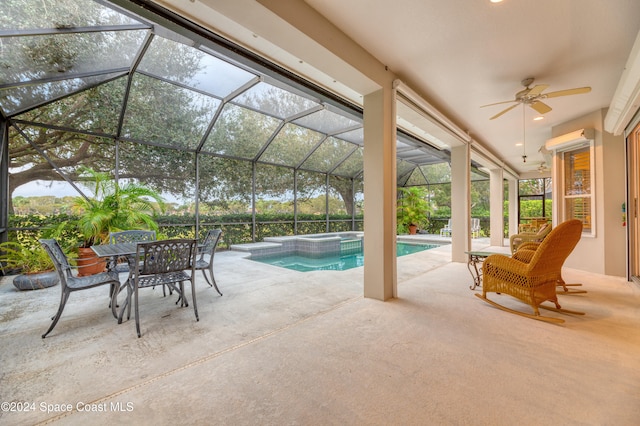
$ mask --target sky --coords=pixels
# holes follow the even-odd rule
[[[26,197],[41,196],[53,196],[57,197],[72,196],[79,196],[78,192],[68,183],[63,181],[46,181],[36,180],[20,186],[14,190],[12,197],[14,198],[20,196]],[[171,203],[182,204],[188,201],[178,199],[171,194],[163,193],[161,195],[166,202]]]
[[[78,192],[66,182],[50,181],[33,181],[26,184],[22,185],[15,189],[12,195],[13,197],[22,196],[26,197],[37,196],[52,195],[57,197],[72,196],[78,196]]]

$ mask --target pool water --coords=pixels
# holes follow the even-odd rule
[[[252,260],[297,271],[303,272],[325,270],[343,271],[364,265],[364,256],[361,249],[356,252],[350,249],[348,254],[334,255],[322,257],[311,257],[296,255],[282,255],[257,258]],[[397,243],[397,256],[402,256],[438,247],[438,244],[427,244]]]

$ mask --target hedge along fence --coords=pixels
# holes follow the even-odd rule
[[[199,239],[203,238],[209,229],[222,228],[225,235],[219,246],[227,247],[231,244],[239,244],[252,242],[252,214],[215,215],[200,215],[200,232]],[[36,240],[41,238],[43,228],[54,226],[64,223],[71,224],[76,221],[77,217],[64,214],[50,216],[32,215],[9,216],[9,240],[22,242]],[[294,235],[294,219],[292,214],[261,214],[256,216],[256,241],[262,241],[265,237],[289,235]],[[159,238],[195,238],[195,217],[178,215],[156,216],[156,220],[159,225]],[[324,217],[315,215],[298,215],[297,228],[297,234],[302,235],[323,233],[327,232],[327,224]],[[347,215],[331,215],[329,219],[329,232],[363,231],[363,216],[356,217],[354,228],[351,216]],[[431,217],[428,225],[424,232],[431,234],[439,234],[440,229],[446,225],[449,217]],[[61,239],[70,240],[79,239],[79,235],[73,226],[67,226],[61,235]],[[482,235],[489,236],[489,217],[482,217],[481,221]]]
[[[267,237],[316,234],[327,232],[327,223],[324,216],[312,215],[297,215],[297,231],[296,233],[294,218],[292,214],[257,214],[256,219],[255,241],[262,241]],[[223,236],[219,246],[226,249],[231,245],[253,242],[252,233],[253,229],[252,214],[236,214],[232,215],[211,216],[205,215],[200,215],[200,233],[199,238],[203,238],[208,230],[218,228],[222,229]],[[190,216],[191,222],[187,221],[185,216],[162,216],[157,218],[161,234],[167,235],[168,238],[193,238],[195,231],[195,219]],[[352,230],[353,221],[351,215],[330,215],[329,220],[329,232],[343,232]],[[362,230],[362,216],[355,219],[355,230]]]
[[[252,214],[218,215],[217,216],[201,215],[199,235],[195,236],[195,216],[164,215],[155,217],[159,227],[158,234],[158,239],[171,238],[194,238],[203,239],[208,230],[218,228],[223,229],[223,237],[219,244],[220,248],[228,248],[231,244],[253,243],[252,234]],[[73,225],[77,221],[77,217],[65,214],[47,216],[37,215],[13,215],[9,217],[9,231],[8,240],[24,243],[33,243],[42,237],[45,229],[63,224],[67,225],[60,234],[56,236],[59,240],[69,242],[78,241],[82,238]],[[256,241],[262,241],[265,237],[276,236],[294,235],[294,217],[290,214],[258,214],[256,218]],[[328,230],[325,216],[311,215],[298,215],[297,230],[298,235],[324,233]],[[353,221],[351,215],[330,215],[329,220],[329,231],[334,232],[352,230]],[[362,216],[355,218],[355,230],[362,230]]]
[[[9,232],[8,233],[8,241],[15,241],[27,245],[33,244],[34,242],[43,237],[43,233],[46,228],[56,227],[60,225],[67,224],[55,238],[67,241],[80,241],[82,237],[75,227],[71,225],[77,221],[77,217],[65,214],[60,214],[51,216],[33,215],[10,215],[8,223]]]
[[[203,239],[208,230],[218,228],[223,229],[223,237],[219,244],[219,248],[229,248],[230,245],[248,243],[252,242],[252,214],[234,214],[232,215],[201,215],[198,239]],[[20,216],[14,215],[9,217],[9,233],[8,240],[24,243],[32,243],[42,237],[43,229],[52,226],[57,226],[63,223],[73,224],[78,218],[64,214],[50,216],[30,215]],[[265,237],[294,235],[294,217],[290,214],[258,214],[256,218],[256,241],[263,241]],[[195,216],[164,215],[155,217],[159,227],[158,238],[195,238]],[[312,215],[297,215],[297,235],[319,234],[327,232],[327,223],[324,216]],[[329,220],[329,232],[363,231],[363,216],[356,217],[354,227],[351,215],[330,215]],[[423,232],[439,235],[440,229],[446,225],[449,217],[431,217],[428,226]],[[73,226],[67,226],[59,237],[63,241],[79,240],[80,236]],[[489,236],[489,217],[480,218],[482,236]]]

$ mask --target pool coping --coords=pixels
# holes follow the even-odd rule
[[[234,244],[230,246],[230,250],[248,253],[250,258],[258,258],[279,255],[289,255],[296,254],[309,257],[319,257],[326,254],[340,253],[340,246],[348,238],[363,245],[364,232],[358,231],[339,232],[290,236],[265,237],[263,242],[240,244]],[[420,234],[418,235],[397,235],[397,242],[419,244],[435,244],[442,245],[451,243],[451,239],[429,234]]]
[[[343,232],[301,235],[293,236],[265,237],[263,242],[233,245],[229,246],[231,250],[246,252],[250,254],[249,258],[256,258],[279,255],[299,254],[303,256],[314,257],[318,257],[327,253],[340,253],[340,245],[344,238],[350,238],[361,241],[364,236],[364,232],[351,231]]]

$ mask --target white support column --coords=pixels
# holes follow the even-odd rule
[[[512,235],[518,233],[518,180],[514,179],[508,179],[509,191],[508,195],[509,199],[509,235]]]
[[[503,183],[504,173],[502,169],[490,169],[490,242],[491,246],[503,247],[504,243],[504,187]]]
[[[396,247],[396,199],[397,195],[396,170],[396,131],[395,92],[390,81],[387,86],[364,97],[364,198],[366,202],[364,218],[365,237],[364,242],[364,297],[386,300],[397,296]]]
[[[451,148],[451,204],[452,226],[452,261],[457,262],[467,262],[468,257],[464,252],[470,250],[471,244],[470,221],[470,167],[471,163],[470,154],[470,146],[466,144]]]

